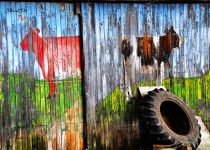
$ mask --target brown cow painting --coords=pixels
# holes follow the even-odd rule
[[[144,37],[138,37],[137,40],[137,54],[138,56],[142,56],[141,63],[141,64],[146,66],[149,65],[149,66],[153,65],[154,62],[153,58],[155,55],[156,49],[154,44],[153,39],[152,37],[148,37],[146,34]]]
[[[122,41],[122,46],[121,44],[122,50],[123,51],[121,51],[124,56],[126,62],[127,59],[131,54],[133,50],[133,46],[132,48],[130,41],[128,41],[125,37]]]
[[[68,74],[71,76],[80,76],[80,36],[76,36],[54,37],[41,37],[39,34],[39,29],[30,28],[28,32],[24,37],[20,44],[21,48],[25,51],[29,51],[33,53],[41,69],[44,79],[47,80],[49,87],[49,91],[48,98],[54,97],[57,85],[56,82],[56,75],[61,74]]]
[[[141,61],[142,65],[148,66],[152,66],[154,62],[154,59],[156,59],[160,67],[161,62],[168,63],[169,58],[171,53],[172,53],[173,48],[175,48],[180,47],[181,43],[180,37],[178,35],[175,31],[173,27],[170,28],[170,29],[166,31],[166,35],[161,36],[157,37],[149,37],[146,35],[143,37],[137,37],[137,55],[142,57]]]
[[[156,55],[156,59],[158,60],[158,63],[160,66],[161,62],[168,63],[169,58],[171,53],[172,53],[173,48],[176,48],[181,46],[181,41],[178,35],[173,28],[172,26],[166,33],[166,35],[162,36],[159,37],[159,49]]]

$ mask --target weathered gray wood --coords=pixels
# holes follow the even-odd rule
[[[57,87],[53,96],[48,97],[49,85],[43,74],[41,64],[39,59],[45,59],[44,66],[48,71],[55,67],[54,60],[48,60],[50,53],[40,54],[46,57],[38,55],[44,51],[56,51],[55,58],[65,53],[69,56],[63,56],[68,58],[68,62],[64,61],[57,63],[64,68],[69,65],[72,69],[74,65],[72,60],[79,57],[72,56],[72,52],[76,55],[80,53],[75,51],[80,51],[80,43],[76,43],[74,39],[80,38],[79,27],[79,18],[74,13],[74,5],[65,3],[33,2],[0,2],[0,25],[1,29],[0,34],[0,149],[66,149],[67,147],[73,149],[84,149],[83,132],[83,118],[82,89],[80,69],[77,75],[73,75],[71,68],[66,73],[62,72],[58,72],[57,76],[49,82],[57,83]],[[39,41],[29,35],[28,37],[26,36],[31,30],[39,32],[35,29],[41,30],[38,36],[41,40]],[[67,43],[63,41],[68,39],[70,35],[75,43]],[[67,48],[60,51],[57,50],[59,46],[65,46]],[[62,43],[58,44],[58,37],[62,38]],[[35,50],[31,49],[36,45]],[[39,46],[44,49],[38,49]],[[44,41],[44,44],[39,44]],[[52,41],[53,38],[57,40]],[[25,43],[21,44],[23,40]],[[52,68],[49,67],[51,64]]]
[[[94,127],[94,131],[89,134],[88,142],[90,147],[96,149],[102,145],[114,147],[120,146],[124,142],[119,142],[115,146],[110,142],[113,136],[124,138],[120,133],[125,133],[121,127],[125,127],[125,129],[130,129],[129,125],[133,123],[139,133],[138,122],[134,118],[137,112],[134,111],[137,104],[131,104],[135,101],[128,101],[136,94],[132,89],[137,83],[142,86],[149,84],[154,85],[159,76],[157,63],[152,66],[142,66],[141,61],[141,57],[137,56],[137,44],[136,37],[142,37],[146,34],[151,37],[158,36],[162,36],[166,34],[166,30],[173,26],[175,31],[183,41],[183,45],[179,48],[174,48],[168,60],[170,65],[163,64],[160,72],[161,78],[166,85],[166,79],[170,77],[170,80],[167,80],[167,84],[172,91],[179,94],[190,106],[194,108],[196,112],[200,111],[197,105],[199,103],[209,105],[208,101],[201,102],[197,99],[198,95],[191,99],[186,100],[185,97],[190,98],[189,93],[192,95],[198,91],[202,93],[206,96],[208,93],[206,85],[207,78],[196,87],[196,83],[206,74],[209,72],[209,28],[209,4],[154,4],[150,3],[140,4],[116,4],[82,4],[83,32],[83,48],[85,55],[85,80],[86,88],[87,114],[91,118],[87,120],[89,131]],[[130,42],[130,48],[133,50],[129,57],[125,57],[122,53],[122,41],[125,39]],[[125,139],[132,143],[132,132],[128,131]],[[120,122],[114,122],[116,116],[121,117]],[[119,129],[119,134],[114,133],[111,129],[115,130]],[[126,97],[117,98],[120,93]],[[91,135],[97,135],[96,139],[91,138]],[[126,108],[123,114],[121,108]],[[97,139],[99,143],[93,146]],[[105,141],[106,137],[110,140]],[[117,94],[118,87],[120,89]],[[123,106],[119,104],[123,102]],[[114,112],[118,111],[117,115]],[[132,122],[125,122],[129,120]],[[128,144],[125,149],[129,147]],[[206,87],[201,89],[200,87]]]

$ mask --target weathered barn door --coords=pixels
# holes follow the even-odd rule
[[[90,149],[141,149],[139,125],[139,99],[136,91],[138,86],[156,85],[161,84],[180,97],[194,110],[195,114],[202,116],[205,123],[209,126],[210,98],[210,19],[210,4],[204,4],[133,4],[129,3],[117,4],[112,3],[110,4],[82,4],[83,32],[83,46],[85,58],[85,86],[87,101],[87,105],[88,145]]]
[[[79,27],[79,19],[74,13],[73,4],[55,3],[10,2],[0,2],[0,149],[16,149],[20,150],[31,149],[65,149],[74,150],[83,149],[83,107],[81,89],[80,38]]]

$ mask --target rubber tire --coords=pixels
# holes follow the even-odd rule
[[[170,147],[175,147],[178,145],[186,144],[192,147],[193,150],[196,150],[201,141],[200,127],[197,120],[193,114],[193,112],[188,108],[186,104],[182,101],[175,95],[169,92],[162,89],[156,89],[152,91],[147,92],[149,93],[143,97],[141,103],[141,121],[140,119],[141,124],[142,132],[144,132],[145,138],[153,144],[170,145],[172,146]],[[181,134],[171,128],[164,119],[164,114],[162,117],[163,111],[161,115],[161,108],[163,107],[163,103],[166,104],[171,104],[179,108],[175,111],[183,110],[179,112],[185,113],[185,120],[187,117],[188,123],[188,127],[190,127],[189,131],[188,131],[183,134]],[[171,118],[175,118],[178,116],[170,116],[170,113],[169,115]],[[175,119],[173,123],[180,123]]]

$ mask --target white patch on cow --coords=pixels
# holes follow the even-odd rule
[[[160,37],[156,35],[156,36],[153,37],[153,42],[155,46],[156,51],[156,55],[159,54],[159,50],[160,42]]]
[[[158,50],[159,46],[159,35],[158,37],[157,35],[153,37],[153,41],[156,49],[157,48]]]
[[[158,68],[158,63],[156,59],[155,58],[154,62],[156,70],[160,69],[160,77],[158,73],[156,74],[158,75],[157,80],[157,85],[162,85],[162,81],[164,78],[164,63],[162,62],[161,61],[160,68]],[[156,50],[157,55],[159,52],[160,40],[160,36],[155,35],[153,38],[153,40]]]
[[[132,48],[133,46],[133,51],[131,55],[134,56],[135,59],[137,56],[137,51],[136,53],[137,49],[137,45],[136,36],[132,35],[134,36],[131,36],[131,41],[130,39],[131,43]]]

